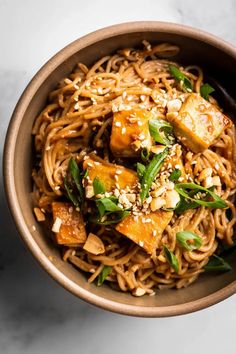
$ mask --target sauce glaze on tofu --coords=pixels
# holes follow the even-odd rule
[[[214,142],[226,128],[230,127],[232,123],[230,119],[223,114],[220,110],[196,93],[191,93],[182,106],[179,112],[170,113],[167,115],[168,119],[174,127],[174,131],[179,140],[188,148],[195,153],[203,151],[211,146]]]

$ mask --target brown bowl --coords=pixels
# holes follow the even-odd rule
[[[203,275],[193,284],[187,288],[180,290],[160,290],[156,296],[145,296],[137,299],[129,294],[114,291],[106,285],[101,287],[87,283],[86,276],[77,270],[71,265],[62,261],[59,251],[50,241],[41,225],[37,223],[32,212],[31,192],[32,145],[31,130],[34,119],[44,106],[49,92],[55,87],[59,80],[68,75],[78,61],[83,62],[89,65],[105,55],[109,54],[122,47],[134,47],[139,45],[144,38],[152,43],[158,42],[170,42],[179,45],[181,50],[178,56],[174,59],[185,64],[197,64],[202,66],[206,72],[210,74],[221,82],[231,91],[236,80],[236,48],[222,40],[204,32],[180,25],[158,22],[134,22],[109,27],[92,33],[74,42],[63,49],[44,65],[31,81],[17,104],[10,123],[5,144],[4,161],[4,174],[6,191],[10,208],[22,239],[34,256],[48,273],[63,286],[75,295],[93,304],[115,312],[129,315],[153,317],[169,316],[183,314],[202,309],[218,302],[235,293],[236,289],[236,257],[229,259],[233,268],[230,272],[218,275],[214,274]]]

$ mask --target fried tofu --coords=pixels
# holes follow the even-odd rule
[[[91,157],[84,161],[83,166],[83,170],[88,169],[88,179],[92,181],[97,177],[101,181],[105,188],[106,192],[110,192],[119,185],[119,189],[124,189],[128,186],[134,189],[138,182],[138,178],[136,172],[122,166],[108,163],[97,157]]]
[[[158,245],[161,236],[166,227],[169,223],[173,215],[173,212],[159,210],[146,215],[138,216],[131,215],[127,217],[116,226],[116,230],[127,237],[134,242],[144,249],[147,253],[152,254],[154,253]]]
[[[62,245],[77,245],[85,242],[87,237],[83,219],[81,213],[74,208],[72,204],[63,202],[53,202],[52,205],[53,216],[54,224],[52,229],[55,233],[55,237],[57,244]]]
[[[150,149],[152,143],[152,139],[149,130],[149,119],[153,118],[152,113],[144,109],[133,109],[126,111],[122,111],[114,113],[111,136],[110,143],[110,147],[112,152],[115,157],[132,157],[140,155],[140,150],[145,147]]]
[[[230,127],[232,123],[230,119],[223,114],[222,112],[209,102],[196,93],[191,93],[188,97],[180,109],[179,113],[170,113],[166,116],[174,128],[174,132],[177,137],[187,148],[196,153],[203,151],[213,144],[213,143],[221,134],[226,128]]]

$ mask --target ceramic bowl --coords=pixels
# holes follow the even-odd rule
[[[87,35],[73,42],[63,49],[45,64],[34,77],[24,92],[17,105],[12,116],[6,138],[4,157],[4,177],[7,197],[12,215],[22,239],[35,258],[48,273],[65,288],[76,296],[102,308],[119,313],[136,316],[157,317],[179,315],[205,308],[222,300],[236,292],[236,258],[232,255],[230,260],[233,270],[222,274],[207,274],[200,276],[198,280],[187,288],[179,290],[168,290],[158,291],[156,296],[146,296],[138,298],[126,293],[118,292],[105,285],[101,287],[87,283],[86,275],[76,269],[72,265],[62,261],[60,253],[56,247],[51,242],[44,228],[35,219],[32,209],[31,193],[32,187],[31,172],[33,156],[31,131],[34,119],[46,104],[48,94],[62,78],[67,76],[72,70],[78,61],[91,65],[100,58],[121,48],[139,46],[142,40],[146,39],[152,43],[161,42],[170,42],[179,46],[181,52],[173,59],[186,65],[195,64],[202,66],[204,70],[224,85],[229,91],[233,91],[236,80],[236,48],[223,40],[196,29],[175,24],[156,22],[136,22],[117,25],[102,29]]]

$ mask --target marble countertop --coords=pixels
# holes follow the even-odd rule
[[[190,353],[211,352],[215,354],[232,353],[236,352],[236,344],[234,340],[236,321],[236,296],[203,311],[179,317],[160,319],[147,319],[127,317],[110,313],[94,307],[74,297],[51,279],[36,263],[21,243],[6,205],[1,176],[0,185],[1,234],[0,239],[0,354],[48,354],[53,353],[108,354],[158,352]],[[12,111],[21,93],[30,79],[46,60],[71,41],[89,32],[111,24],[135,20],[157,20],[168,21],[191,25],[208,31],[236,44],[235,18],[236,12],[236,2],[232,0],[217,1],[213,0],[198,1],[192,0],[122,0],[114,2],[106,0],[89,1],[73,0],[49,0],[34,1],[0,0],[0,7],[0,154],[2,160],[2,151],[5,134]]]

